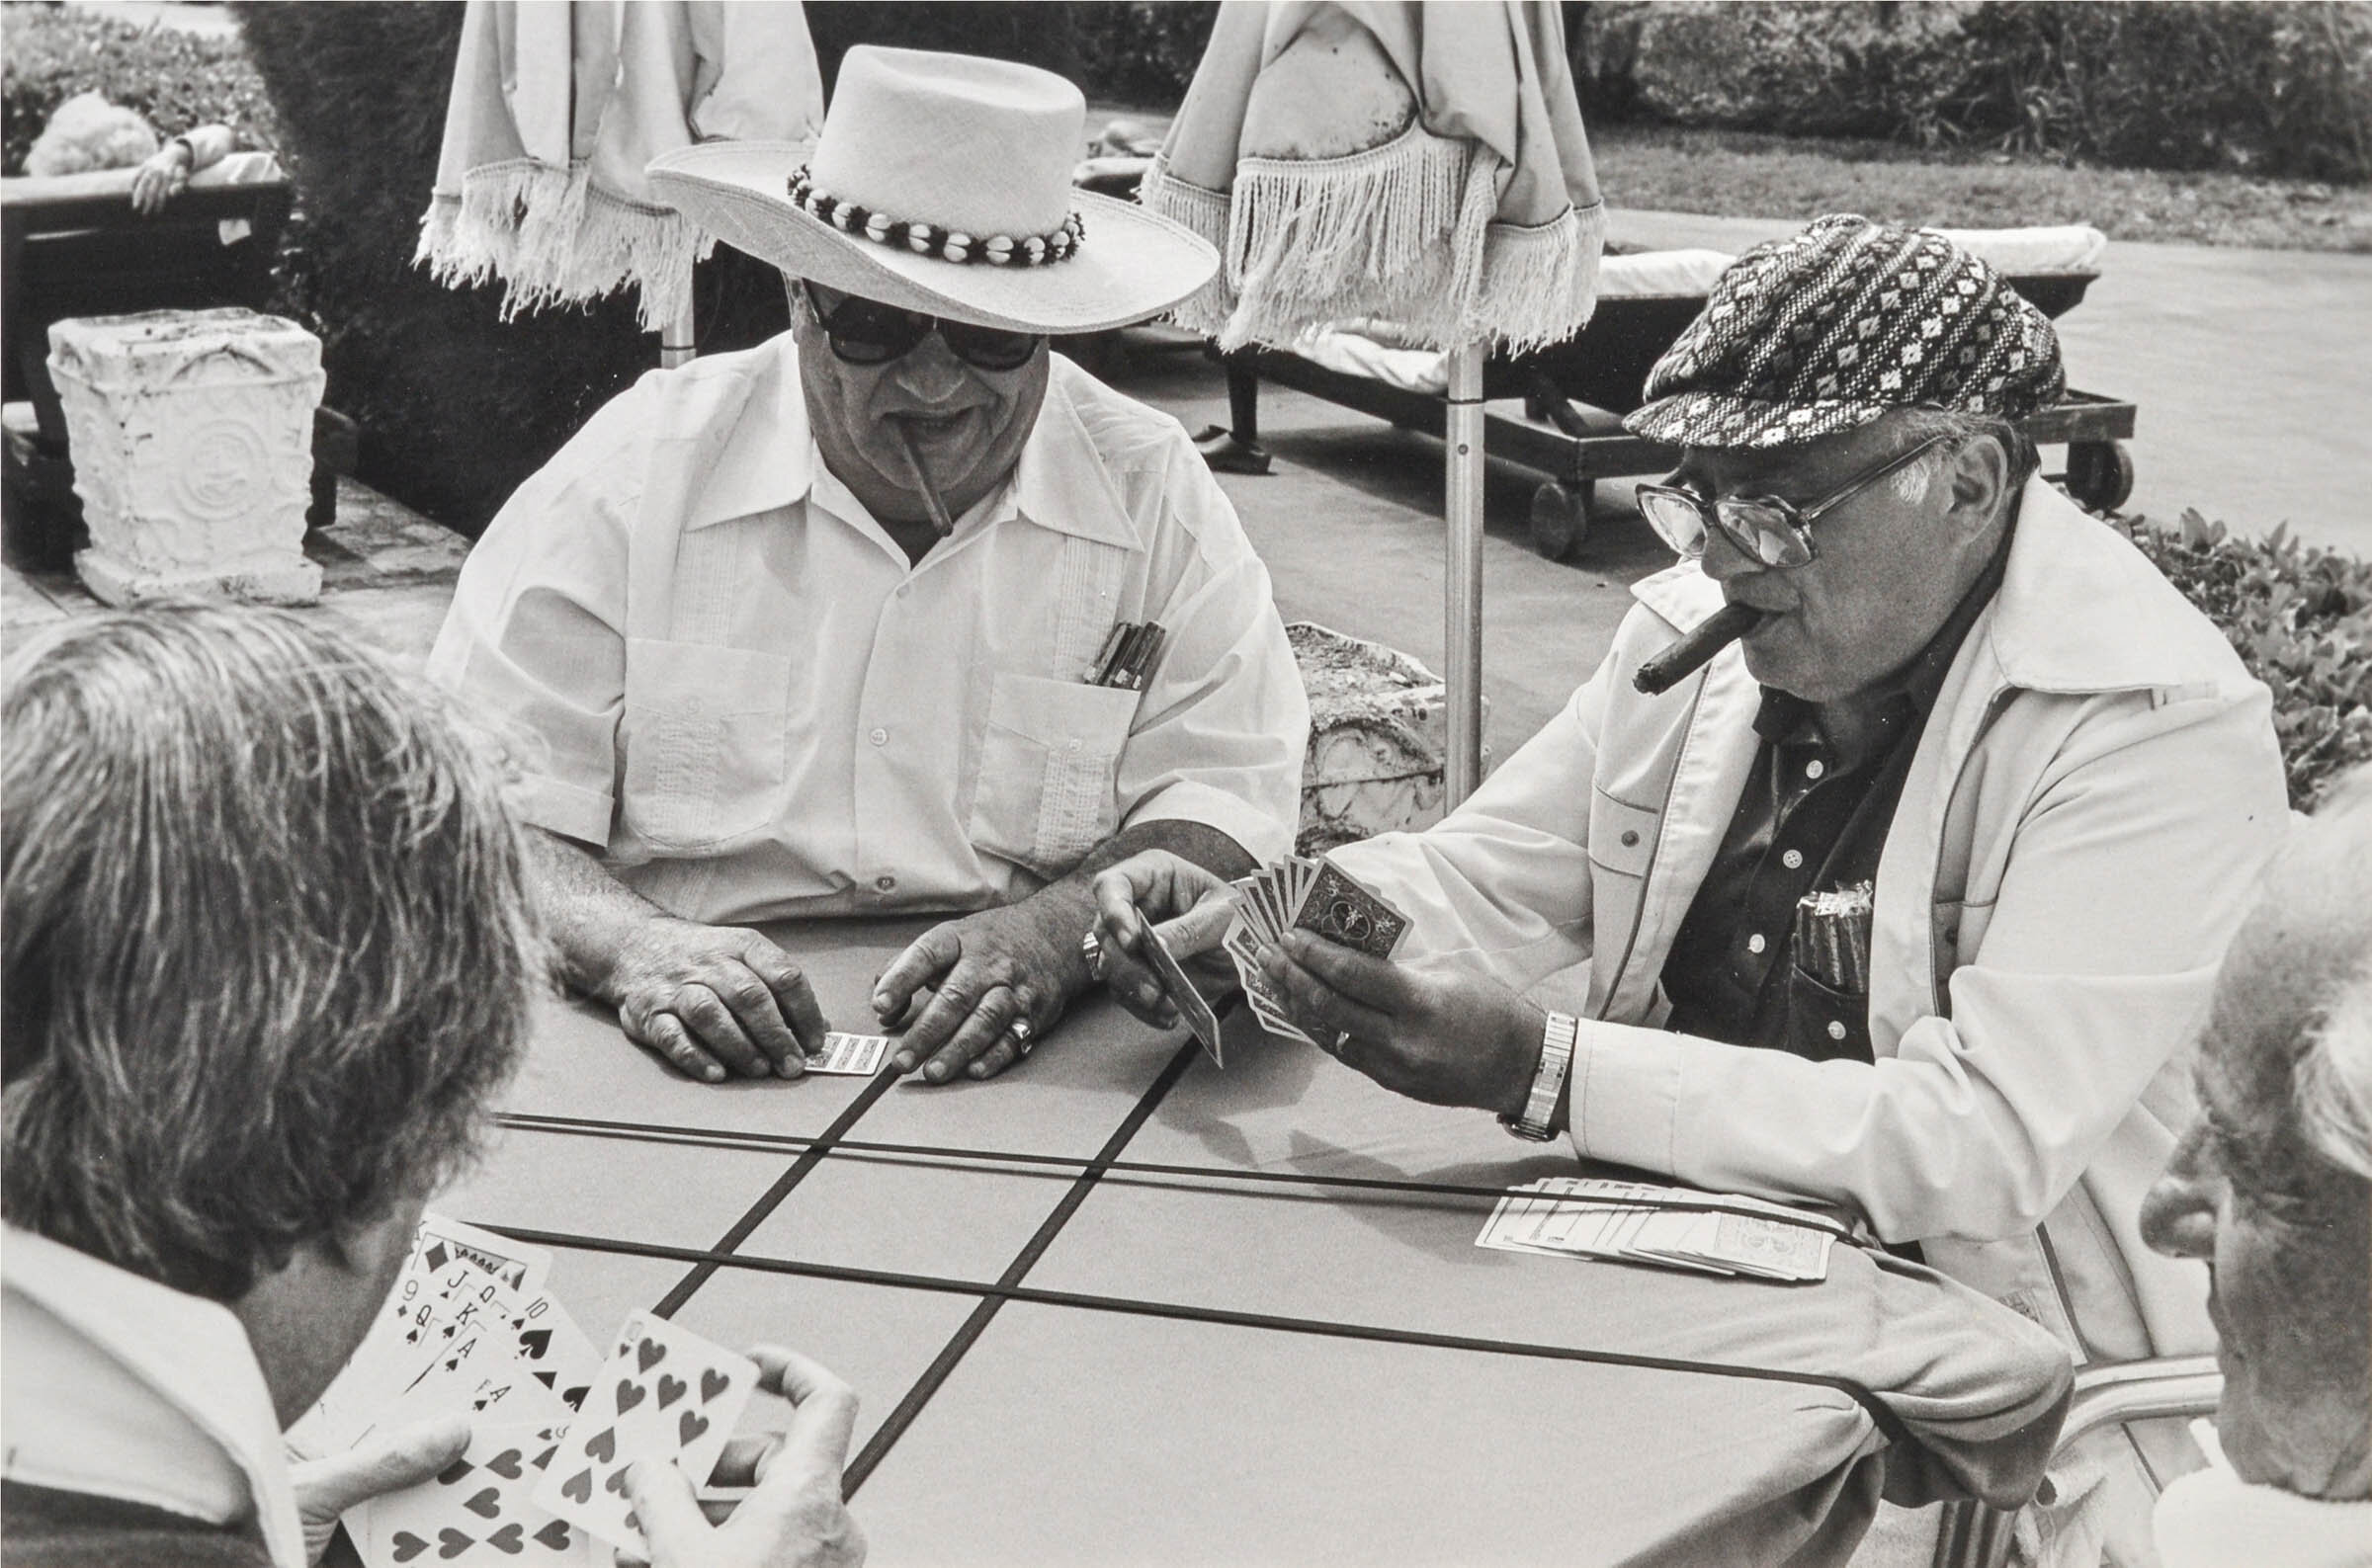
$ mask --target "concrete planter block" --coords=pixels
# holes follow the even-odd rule
[[[1313,623],[1296,622],[1287,627],[1311,705],[1311,731],[1305,765],[1297,852],[1314,857],[1335,846],[1390,831],[1422,829],[1443,816],[1446,696],[1442,681],[1411,658],[1382,644],[1348,636]]]
[[[243,309],[227,308],[67,319],[50,326],[48,369],[61,397],[91,547],[76,553],[75,569],[96,597],[116,606],[188,593],[283,604],[315,602],[320,593],[321,571],[301,551],[311,482],[313,416],[324,386],[319,340],[293,322]]]

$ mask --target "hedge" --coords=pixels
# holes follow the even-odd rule
[[[2306,0],[2192,0],[2076,4],[2038,0],[1906,6],[1847,3],[1682,5],[1604,0],[1566,8],[1585,113],[1595,121],[1636,119],[1785,133],[1882,137],[1921,145],[1989,146],[2130,167],[2175,170],[2219,169],[2348,182],[2372,181],[2372,7]]]
[[[10,3],[0,7],[0,32],[5,34],[5,51],[0,53],[0,173],[22,175],[26,155],[57,105],[79,92],[94,91],[142,115],[166,138],[210,122],[230,124],[250,148],[270,149],[279,146],[279,124],[262,81],[236,41],[206,39],[166,28],[143,29],[91,12],[50,4]]]
[[[2135,516],[2110,518],[2183,593],[2218,624],[2247,667],[2273,694],[2273,719],[2286,765],[2292,806],[2311,810],[2328,783],[2353,766],[2372,761],[2372,563],[2340,551],[2302,544],[2280,527],[2262,540],[2235,535],[2188,509],[2171,529]]]

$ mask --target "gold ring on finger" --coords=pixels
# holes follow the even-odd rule
[[[1104,952],[1099,933],[1091,927],[1082,937],[1080,945],[1081,953],[1092,978],[1102,979]]]

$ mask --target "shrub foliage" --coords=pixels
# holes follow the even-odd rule
[[[228,123],[250,148],[275,148],[279,143],[279,126],[263,83],[236,41],[208,39],[165,28],[143,29],[88,11],[49,4],[11,3],[0,8],[0,31],[5,33],[5,52],[0,58],[0,172],[22,175],[25,157],[57,105],[75,94],[92,90],[138,113],[167,137],[209,123]]]
[[[2337,551],[2302,544],[2280,528],[2263,540],[2235,535],[2190,509],[2172,529],[2136,517],[2111,519],[2180,590],[2222,628],[2250,672],[2269,687],[2294,808],[2311,809],[2328,782],[2354,766],[2372,761],[2372,563]]]
[[[1910,6],[1824,3],[1701,6],[1605,1],[1568,7],[1577,78],[1592,117],[1658,119],[1684,124],[1997,147],[2134,167],[2173,170],[2221,169],[2350,182],[2372,181],[2372,7],[2302,0],[2155,0],[2151,3],[2070,4],[2031,0]]]

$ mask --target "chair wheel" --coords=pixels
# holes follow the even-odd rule
[[[2067,489],[2077,501],[2095,511],[2108,512],[2120,507],[2131,495],[2136,470],[2129,452],[2122,442],[2086,442],[2071,444],[2068,450]]]
[[[1561,561],[1569,560],[1586,540],[1592,512],[1592,483],[1584,479],[1573,489],[1554,480],[1542,483],[1533,494],[1529,515],[1530,536],[1536,551],[1547,560]]]

